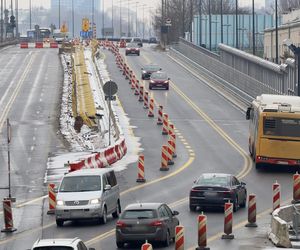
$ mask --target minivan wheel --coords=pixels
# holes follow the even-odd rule
[[[58,227],[62,227],[64,223],[64,221],[59,219],[56,219],[56,224]]]
[[[106,207],[104,207],[103,214],[101,218],[100,219],[100,223],[102,224],[106,224],[107,222],[107,211]]]
[[[124,246],[124,242],[116,242],[117,247],[119,248],[123,248]]]
[[[119,216],[120,211],[121,213],[121,208],[119,200],[117,203],[116,211],[112,213],[113,218],[118,218]]]

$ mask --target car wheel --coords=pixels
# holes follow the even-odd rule
[[[140,56],[140,53],[136,54],[139,56]]]
[[[105,206],[104,208],[102,217],[100,217],[100,223],[102,224],[106,224],[107,222],[107,210]]]
[[[168,86],[164,89],[169,90],[169,86]]]
[[[238,198],[237,195],[234,199],[233,204],[233,212],[236,212],[238,209],[239,203],[238,205],[239,200],[238,202]]]
[[[58,227],[62,227],[64,223],[64,221],[59,219],[56,219],[56,224]]]
[[[244,200],[243,201],[240,205],[240,207],[244,208],[245,207],[246,207],[247,193],[245,192]]]
[[[116,242],[117,247],[119,248],[123,248],[124,246],[124,242]]]
[[[164,241],[163,240],[163,244],[166,248],[167,247],[170,245],[170,235],[169,230],[167,230],[166,237]]]
[[[196,206],[192,205],[189,205],[190,212],[191,211],[196,211]]]
[[[119,216],[120,211],[121,213],[121,208],[119,200],[118,200],[117,204],[116,211],[112,213],[113,218],[118,218]]]

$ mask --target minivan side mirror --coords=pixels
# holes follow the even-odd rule
[[[250,114],[252,107],[248,107],[246,113],[246,120],[250,120]]]
[[[111,190],[111,185],[107,184],[104,189],[105,191],[110,190]]]
[[[174,210],[172,213],[173,216],[179,215],[179,212]]]
[[[55,186],[53,189],[54,194],[55,193],[58,193],[58,187]]]

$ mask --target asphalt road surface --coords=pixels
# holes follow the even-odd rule
[[[142,66],[150,62],[159,64],[171,79],[170,90],[150,90],[150,94],[155,100],[156,105],[162,105],[176,129],[177,141],[177,157],[174,164],[167,173],[159,171],[161,160],[161,147],[166,141],[167,137],[161,134],[161,126],[156,125],[156,118],[147,118],[147,112],[132,91],[129,84],[116,66],[114,56],[105,50],[106,61],[111,77],[118,85],[118,96],[122,105],[130,120],[134,135],[141,138],[141,149],[145,156],[145,164],[146,184],[136,184],[137,172],[136,163],[128,165],[126,170],[116,173],[122,191],[121,198],[122,208],[133,202],[166,202],[174,210],[179,211],[179,220],[185,227],[185,249],[194,249],[197,242],[197,217],[199,212],[190,212],[188,206],[188,194],[193,182],[202,172],[222,172],[234,174],[247,183],[248,193],[256,193],[258,214],[269,216],[268,210],[272,207],[272,184],[277,180],[281,185],[282,201],[290,201],[292,191],[292,171],[281,170],[265,171],[256,171],[248,154],[248,125],[244,112],[227,100],[170,58],[167,52],[156,51],[153,46],[146,46],[141,49],[141,56],[127,56],[126,60],[139,78]],[[116,221],[110,217],[106,225],[99,225],[95,222],[66,223],[61,229],[56,227],[54,216],[46,215],[47,203],[38,197],[44,196],[43,177],[48,154],[65,149],[57,134],[57,113],[62,75],[57,51],[45,50],[22,50],[11,48],[1,52],[2,57],[4,52],[10,66],[0,65],[10,73],[1,72],[6,78],[1,83],[1,102],[8,103],[3,92],[8,86],[20,84],[21,88],[11,105],[8,113],[13,127],[13,141],[11,146],[14,194],[20,199],[27,201],[37,197],[39,202],[31,203],[18,210],[16,217],[16,226],[19,230],[11,236],[1,234],[0,249],[28,249],[38,237],[50,238],[55,237],[79,237],[91,247],[108,250],[116,249],[114,230]],[[224,249],[219,236],[223,231],[223,222],[224,218],[222,209],[204,210],[208,220],[208,237],[217,248]],[[240,209],[234,216],[234,224],[242,226],[247,218],[247,209]],[[2,117],[1,158],[2,162],[7,163],[5,139],[5,124]],[[0,177],[1,183],[6,183],[6,164],[1,164],[3,173]],[[131,246],[127,249],[139,249],[140,246]],[[1,103],[1,112],[6,105]],[[257,242],[257,247],[261,247],[262,242]],[[165,249],[174,249],[173,244]],[[147,89],[148,81],[143,81]],[[245,238],[251,239],[251,235],[246,235]],[[155,117],[158,112],[155,107]],[[4,196],[7,191],[1,191]],[[9,60],[11,55],[15,58]]]

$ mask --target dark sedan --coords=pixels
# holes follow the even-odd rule
[[[160,71],[161,69],[158,65],[154,64],[148,64],[150,65],[145,65],[142,69],[141,67],[142,72],[141,77],[143,80],[147,80],[150,79],[151,74],[155,72]]]
[[[165,72],[159,71],[151,74],[149,84],[149,88],[150,90],[154,88],[163,88],[167,90],[169,89],[169,82],[170,78],[168,78],[167,74]]]
[[[229,201],[233,203],[233,211],[235,212],[240,207],[246,207],[247,191],[245,182],[241,182],[234,176],[229,174],[215,173],[206,173],[201,175],[199,179],[195,181],[190,192],[189,199],[189,206],[191,211],[195,211],[197,207],[218,207],[224,206],[225,203]]]
[[[139,56],[140,54],[140,48],[136,45],[138,44],[133,43],[129,43],[129,45],[128,43],[125,51],[126,56],[130,54],[134,54]]]
[[[120,216],[120,217],[116,225],[116,243],[118,248],[123,248],[125,243],[134,243],[139,242],[143,243],[147,240],[151,242],[162,242],[165,246],[169,246],[171,239],[175,239],[175,227],[179,225],[179,221],[176,216],[176,215],[180,214],[176,211],[172,211],[166,204],[162,203],[136,203],[127,206]]]

